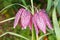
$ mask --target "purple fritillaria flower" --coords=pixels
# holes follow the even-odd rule
[[[48,16],[49,15],[47,15],[45,10],[40,10],[39,13],[39,15],[43,18],[45,22],[49,29],[50,28],[52,31],[52,25],[50,20]]]
[[[18,23],[19,21],[20,26],[21,24],[22,29],[26,29],[26,28],[28,25],[31,31],[32,29],[32,25],[33,23],[36,31],[36,34],[37,36],[40,29],[43,33],[46,33],[46,26],[48,26],[52,31],[52,26],[49,18],[48,17],[48,16],[45,11],[46,10],[39,10],[37,13],[36,11],[34,15],[33,15],[27,10],[23,8],[21,8],[17,13],[15,17],[14,25],[14,29]]]
[[[27,26],[31,27],[30,28],[30,30],[32,25],[30,21],[31,17],[31,13],[25,9],[23,8],[21,8],[17,13],[15,17],[14,25],[14,29],[18,23],[19,21],[19,23],[22,27],[22,29],[26,29]]]
[[[41,10],[36,13],[34,15],[32,19],[33,19],[34,26],[35,26],[36,33],[37,35],[39,30],[37,29],[39,29],[44,33],[46,33],[46,24],[52,31],[52,26],[49,18],[48,17],[48,16],[45,11],[46,10]]]
[[[40,17],[38,13],[35,13],[32,19],[33,19],[33,23],[36,31],[36,35],[38,35],[38,30],[39,32],[38,28],[39,29],[45,33],[46,33],[46,24],[44,20]]]

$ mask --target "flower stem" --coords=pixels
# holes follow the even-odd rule
[[[35,32],[34,27],[34,26],[32,26],[32,40],[36,40],[34,30]],[[31,9],[33,15],[34,13],[34,11],[33,0],[31,0],[31,4],[32,8]]]
[[[33,4],[33,0],[31,0],[31,4],[32,8],[31,11],[32,9],[32,14],[34,14],[34,9]]]
[[[38,35],[36,35],[36,40],[38,40]]]
[[[32,40],[34,40],[34,29],[32,25]]]

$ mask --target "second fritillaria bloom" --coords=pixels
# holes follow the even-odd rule
[[[46,24],[52,31],[52,26],[50,22],[50,19],[49,19],[47,14],[46,14],[45,10],[41,10],[37,12],[33,15],[28,11],[26,10],[27,9],[21,8],[17,13],[15,17],[14,25],[14,29],[18,23],[21,25],[22,29],[26,29],[26,28],[28,25],[31,31],[32,29],[32,23],[33,23],[36,31],[36,35],[38,35],[39,30],[37,29],[39,29],[44,33],[46,33]]]
[[[49,18],[48,17],[48,16],[45,11],[46,10],[41,10],[36,13],[34,15],[32,19],[33,19],[34,26],[35,26],[36,33],[37,35],[39,30],[37,29],[39,29],[44,33],[46,33],[46,26],[48,26],[48,28],[52,30],[52,26]]]

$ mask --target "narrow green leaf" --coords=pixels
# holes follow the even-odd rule
[[[59,14],[60,16],[60,0],[59,1],[59,2],[57,6],[57,11]]]
[[[44,37],[53,33],[48,33],[46,34],[45,34],[39,37],[39,40],[40,40]]]
[[[15,17],[14,17],[1,21],[0,22],[1,23],[5,23],[3,22],[9,21],[15,19]]]
[[[57,6],[59,2],[59,0],[55,0],[54,3],[54,7],[58,7]]]
[[[47,9],[46,9],[47,11],[48,13],[52,5],[52,0],[48,0],[47,5]]]
[[[30,10],[28,8],[23,5],[18,3],[13,3],[15,4],[11,4],[7,6],[0,11],[0,13],[4,11],[6,9],[11,7],[15,5],[18,5],[23,7],[28,10]]]
[[[25,1],[26,0],[21,0],[23,4],[23,5],[27,6],[27,5]]]
[[[19,37],[23,38],[27,40],[29,40],[29,39],[21,35],[15,33],[9,32],[7,32],[1,35],[0,36],[1,37],[7,34],[13,35]]]
[[[60,40],[60,30],[57,18],[56,13],[56,9],[54,7],[52,16],[54,28],[57,40]]]
[[[5,0],[7,1],[4,0],[3,3],[4,7],[11,4],[12,2],[12,0]]]

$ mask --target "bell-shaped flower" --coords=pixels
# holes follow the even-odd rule
[[[37,13],[36,11],[34,15],[33,15],[27,10],[23,8],[21,8],[17,13],[15,17],[14,25],[14,29],[19,22],[19,25],[21,25],[22,29],[26,29],[26,28],[28,25],[31,31],[32,29],[32,25],[33,23],[36,31],[36,35],[38,35],[40,29],[43,33],[46,33],[46,26],[48,26],[48,28],[52,30],[52,26],[49,18],[45,11],[46,10],[39,10]]]
[[[44,19],[45,22],[49,29],[50,28],[52,31],[52,25],[50,20],[47,14],[46,15],[46,11],[44,10],[45,9],[41,10],[38,12],[40,16]]]
[[[48,17],[48,16],[44,10],[41,10],[36,13],[34,15],[32,19],[34,19],[31,21],[33,21],[36,32],[37,35],[39,30],[37,29],[39,29],[44,33],[46,33],[46,26],[48,26],[52,31],[52,26],[49,18]]]
[[[18,23],[22,26],[22,29],[26,29],[27,26],[33,26],[29,23],[32,23],[30,21],[31,17],[31,13],[25,9],[23,8],[21,8],[17,13],[15,17],[14,25],[14,29]],[[31,29],[31,28],[30,27],[30,29]]]

